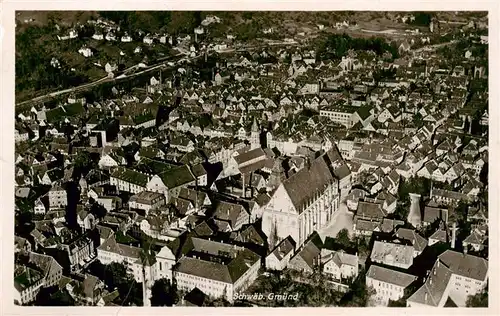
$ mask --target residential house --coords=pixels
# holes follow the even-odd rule
[[[290,260],[288,266],[289,269],[294,270],[306,275],[311,274],[321,265],[321,250],[323,247],[323,243],[317,232],[314,232],[308,240],[298,250]]]
[[[155,175],[147,182],[146,187],[148,191],[156,192],[164,194],[167,200],[169,200],[170,196],[177,196],[181,189],[186,186],[195,184],[196,180],[187,165],[182,166],[170,169],[163,172]]]
[[[290,236],[281,241],[266,258],[265,261],[266,269],[271,270],[276,270],[281,271],[286,268],[295,250],[295,243]]]
[[[389,300],[397,301],[405,295],[404,290],[417,280],[416,276],[376,265],[371,265],[368,270],[366,276],[366,286],[371,287],[375,290],[375,294],[373,298],[377,306],[387,306]]]
[[[427,246],[428,242],[428,241],[417,232],[415,230],[404,228],[399,228],[396,232],[395,236],[401,240],[403,240],[409,242],[411,246],[412,245],[414,249],[414,253],[413,256],[416,257],[422,253]]]
[[[213,215],[216,220],[228,222],[232,231],[236,231],[240,229],[244,224],[250,224],[250,215],[246,209],[240,204],[236,204],[222,201],[217,204],[214,215]]]
[[[477,294],[483,290],[486,286],[488,278],[488,261],[483,258],[467,254],[460,253],[452,250],[447,250],[439,256],[431,270],[426,278],[425,283],[414,293],[407,299],[407,307],[443,307],[450,298],[457,307],[465,307],[468,296]]]
[[[50,209],[59,208],[63,208],[68,205],[67,193],[66,190],[61,187],[57,186],[53,186],[48,193],[49,203]]]
[[[97,249],[97,258],[101,263],[106,265],[115,262],[123,265],[127,268],[127,272],[133,276],[136,282],[143,282],[143,267],[140,255],[142,249],[135,247],[121,244],[116,241],[115,236],[112,236],[102,243]]]
[[[349,279],[354,280],[358,276],[359,270],[359,259],[357,254],[353,255],[345,252],[343,250],[337,251],[330,250],[323,248],[321,251],[321,258],[322,270],[325,275],[335,280],[341,281],[342,280]]]
[[[251,285],[258,275],[258,271],[261,265],[261,258],[254,252],[246,248],[224,243],[197,238],[192,238],[192,248],[187,254],[179,259],[177,264],[174,269],[174,277],[177,283],[178,288],[184,291],[190,291],[197,287],[207,295],[216,298],[224,298],[230,302],[233,302],[235,294],[243,291]]]
[[[411,246],[395,243],[380,241],[375,241],[373,245],[372,251],[370,257],[372,262],[378,263],[391,266],[407,269],[413,264],[414,253],[415,251],[413,246]]]

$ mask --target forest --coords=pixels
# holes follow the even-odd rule
[[[399,57],[398,48],[395,43],[389,43],[382,38],[371,38],[367,39],[361,38],[354,38],[346,34],[339,35],[339,34],[329,35],[325,41],[321,41],[318,46],[317,57],[322,60],[329,59],[338,59],[346,55],[349,50],[371,51],[375,52],[379,56],[381,56],[388,51],[394,59]]]

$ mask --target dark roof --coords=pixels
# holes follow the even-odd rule
[[[441,219],[447,221],[447,214],[448,210],[439,208],[427,206],[424,208],[423,215],[423,222],[430,223],[432,223],[439,219]]]
[[[386,214],[386,212],[382,209],[382,205],[378,203],[373,203],[361,201],[360,202],[359,200],[357,209],[356,214],[357,217],[370,218],[382,219]]]
[[[266,155],[262,148],[255,148],[257,149],[250,150],[246,152],[242,153],[235,157],[234,158],[235,160],[239,165],[248,161],[261,157],[265,157]]]
[[[364,120],[368,118],[371,114],[370,112],[372,108],[367,106],[363,106],[356,110],[356,112],[362,120]]]
[[[322,192],[324,190],[325,186],[337,180],[333,172],[333,169],[327,152],[311,162],[309,167],[305,167],[287,179],[282,183],[290,198],[297,212],[301,213],[305,204],[318,192]]]
[[[272,252],[277,259],[280,260],[289,253],[295,249],[295,242],[291,236],[288,236],[288,237],[282,240],[275,248]]]
[[[176,271],[200,277],[233,284],[254,264],[261,258],[258,255],[248,249],[242,248],[237,254],[228,264],[188,257],[184,257],[180,259]],[[234,246],[230,245],[228,246],[232,247]]]
[[[147,185],[149,178],[148,180],[148,175],[144,174],[144,173],[127,168],[122,167],[118,167],[111,173],[111,177],[113,177],[124,181],[144,187]]]
[[[294,256],[300,256],[307,265],[312,268],[316,264],[315,259],[319,258],[323,244],[321,238],[317,232],[314,232],[305,243],[302,249]]]
[[[448,250],[439,256],[439,260],[445,264],[453,273],[466,277],[471,278],[482,281],[486,278],[488,270],[488,262],[486,259],[467,254],[465,254],[450,250]]]
[[[185,301],[187,306],[199,306],[199,307],[203,306],[204,302],[205,302],[206,296],[201,290],[196,287],[183,297]]]
[[[396,231],[396,236],[401,239],[410,241],[413,246],[414,246],[415,250],[422,252],[424,250],[428,243],[428,241],[414,230],[405,228],[401,228]]]
[[[238,218],[242,212],[247,213],[247,212],[244,207],[240,204],[236,204],[223,201],[221,201],[217,206],[214,215],[214,217],[220,220],[229,221],[233,229],[235,225]]]
[[[486,279],[488,268],[488,263],[485,259],[478,257],[449,250],[447,250],[438,257],[424,284],[408,299],[408,301],[433,306],[438,306],[450,281],[452,274],[458,274],[458,275],[482,281]]]
[[[196,235],[201,237],[206,236],[210,236],[214,234],[214,232],[211,228],[207,223],[208,222],[203,221],[194,228],[194,232]]]
[[[188,166],[184,165],[164,172],[159,175],[167,188],[171,189],[176,188],[180,186],[189,184],[195,181],[195,179],[190,170]]]
[[[406,287],[413,283],[417,278],[416,276],[409,274],[390,269],[376,265],[371,265],[367,272],[366,277],[403,287]]]

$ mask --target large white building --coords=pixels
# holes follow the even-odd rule
[[[272,242],[276,244],[281,240],[290,236],[297,242],[297,247],[301,246],[304,242],[314,231],[318,231],[329,224],[338,208],[339,204],[339,181],[333,172],[343,164],[342,159],[335,147],[329,151],[309,163],[305,167],[282,182],[274,193],[263,212],[262,230],[269,238],[276,235],[277,239]]]
[[[380,306],[387,306],[389,300],[395,301],[401,299],[404,295],[404,290],[418,278],[416,276],[379,266],[375,265],[371,265],[366,274],[366,286],[371,287],[375,290],[375,294],[371,298],[375,305]]]
[[[97,248],[97,257],[100,262],[105,265],[113,263],[113,262],[123,264],[127,267],[127,271],[132,275],[137,282],[143,282],[143,273],[142,269],[143,267],[140,255],[141,251],[141,248],[126,245],[117,243],[115,237],[113,236],[109,238]]]
[[[14,300],[22,305],[34,301],[40,289],[44,284],[43,274],[39,271],[28,267],[20,266],[15,269],[14,280],[14,285],[15,289],[14,294]]]
[[[320,109],[320,116],[328,118],[334,122],[345,126],[349,128],[353,126],[355,122],[353,120],[354,113],[356,112],[356,109],[351,107],[331,107],[327,106]]]
[[[178,263],[174,269],[174,277],[177,283],[178,288],[185,291],[190,291],[197,288],[204,292],[208,296],[214,298],[224,298],[232,303],[235,294],[242,292],[252,284],[258,276],[258,271],[261,265],[261,258],[255,253],[248,249],[241,247],[229,244],[197,238],[191,238],[193,247],[186,255],[179,259]]]
[[[467,299],[469,295],[474,295],[480,292],[486,287],[488,276],[488,261],[483,258],[450,250],[448,250],[439,256],[427,277],[425,282],[414,294],[407,299],[407,307],[423,307],[427,306],[438,307],[443,307],[449,298],[459,307],[465,307]]]
[[[170,200],[171,196],[177,197],[179,193],[182,188],[196,183],[196,178],[191,172],[188,166],[184,165],[179,167],[174,168],[153,176],[146,184],[146,187],[148,191],[156,192],[164,194],[167,201]]]

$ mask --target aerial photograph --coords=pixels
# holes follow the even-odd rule
[[[471,11],[15,11],[15,231],[13,289],[15,306],[259,307],[488,307],[489,259],[488,242],[488,12]]]

